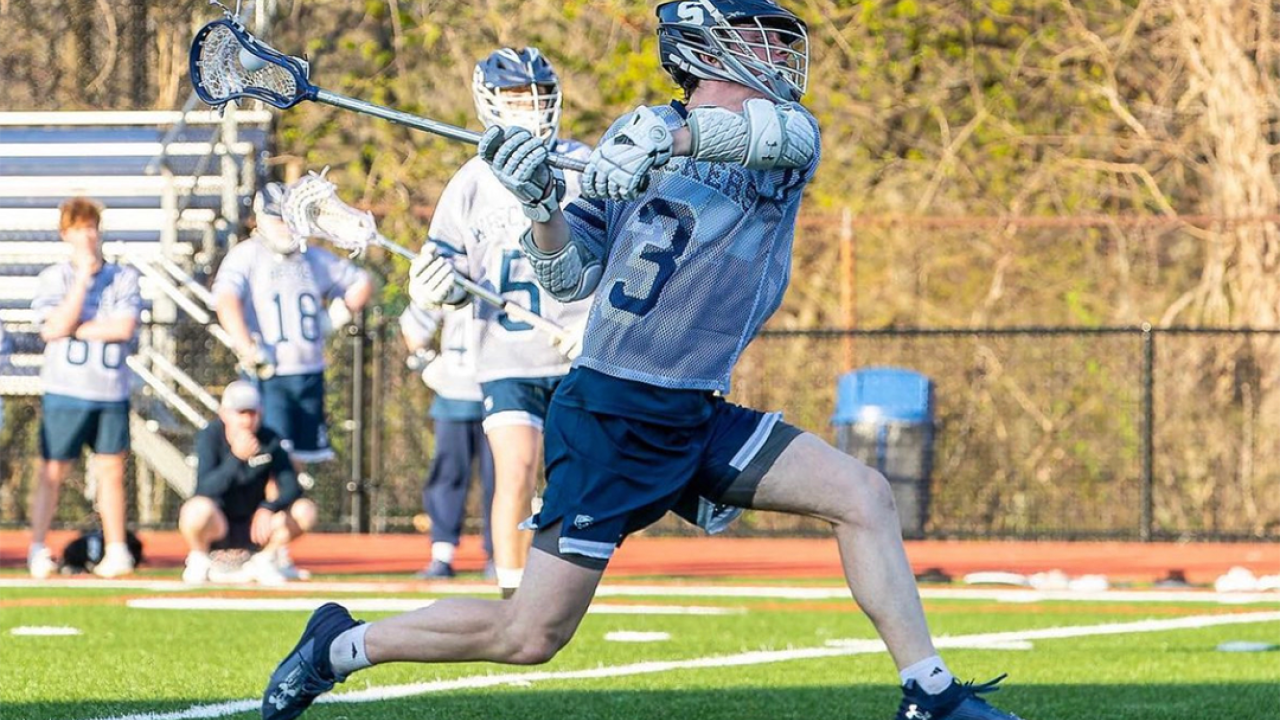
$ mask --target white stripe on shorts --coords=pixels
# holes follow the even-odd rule
[[[560,537],[558,546],[561,554],[575,554],[593,558],[606,560],[610,559],[616,548],[615,544],[607,542],[591,541],[564,537]]]
[[[522,426],[531,427],[541,432],[543,428],[543,419],[531,413],[523,411],[509,410],[496,413],[484,418],[482,422],[483,429],[487,432],[499,427]]]
[[[783,417],[781,412],[773,412],[764,415],[751,435],[731,460],[729,465],[740,472],[744,470],[761,450],[775,425]]]

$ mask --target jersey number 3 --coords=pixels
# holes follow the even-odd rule
[[[663,288],[675,272],[677,259],[684,254],[693,235],[695,221],[692,208],[680,202],[654,198],[637,210],[637,220],[651,231],[649,236],[641,239],[637,253],[628,261],[628,265],[642,272],[645,282],[635,282],[639,286],[645,286],[644,292],[636,295],[628,294],[628,281],[618,279],[610,289],[609,300],[614,307],[637,316],[644,316],[653,309]]]

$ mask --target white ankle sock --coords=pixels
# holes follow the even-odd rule
[[[433,560],[452,565],[454,559],[455,551],[455,546],[447,542],[433,542],[431,548],[431,555]]]
[[[498,586],[501,588],[518,588],[521,582],[523,573],[523,568],[510,568],[496,567],[495,570]]]
[[[336,676],[342,681],[353,672],[372,666],[366,654],[365,637],[370,625],[365,622],[338,635],[331,644],[329,649],[331,666]]]
[[[131,559],[131,555],[128,548],[127,544],[123,542],[113,542],[105,544],[104,555],[104,559],[111,557],[119,557],[122,559]]]
[[[938,694],[950,686],[955,677],[937,654],[917,662],[900,671],[901,680],[904,685],[911,680],[916,681],[920,688],[930,695]]]

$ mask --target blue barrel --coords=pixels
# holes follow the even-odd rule
[[[836,429],[837,447],[880,471],[888,479],[893,490],[903,531],[905,537],[924,537],[927,522],[935,432],[933,382],[927,377],[913,370],[885,367],[870,367],[844,374],[838,379],[836,407],[831,421]]]

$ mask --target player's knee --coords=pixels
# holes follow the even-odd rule
[[[315,526],[318,516],[318,512],[316,504],[312,501],[304,498],[296,501],[291,505],[289,512],[294,521],[302,532],[306,532],[310,530]]]
[[[195,496],[186,501],[182,506],[179,512],[179,525],[181,529],[197,530],[206,527],[212,523],[218,510],[216,504],[209,498],[201,496]]]
[[[880,471],[845,455],[842,471],[839,475],[844,481],[845,490],[840,495],[843,501],[838,503],[839,520],[860,525],[873,525],[888,519],[897,519],[896,508],[892,491],[887,479]]]
[[[546,629],[545,631],[528,633],[522,638],[513,660],[514,664],[529,665],[543,664],[550,661],[568,643],[569,635]]]
[[[507,625],[509,636],[512,641],[512,650],[510,654],[510,662],[523,665],[536,665],[548,662],[568,643],[572,636],[572,629],[564,628],[554,624],[534,622],[526,623],[515,622]]]

